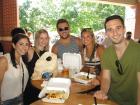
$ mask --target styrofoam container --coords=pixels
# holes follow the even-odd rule
[[[84,72],[80,72],[74,75],[74,79],[75,81],[80,83],[87,84],[90,82],[91,82],[92,79],[96,77],[96,75],[89,73],[89,79],[84,79],[80,78],[83,76],[85,78],[87,77],[88,73]]]
[[[45,87],[44,85],[44,87],[41,91],[39,95],[39,98],[42,98],[42,101],[52,103],[64,103],[65,101],[69,96],[70,90],[71,80],[67,78],[51,78],[47,83]],[[44,97],[46,93],[50,92],[48,91],[64,91],[65,93],[65,99],[53,98],[49,98],[49,99],[46,97]]]
[[[76,69],[80,71],[80,70],[82,67],[82,62],[81,55],[78,53],[64,53],[63,56],[63,66],[66,68],[72,69]]]

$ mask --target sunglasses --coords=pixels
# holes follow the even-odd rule
[[[68,31],[69,29],[69,27],[65,27],[63,28],[59,28],[57,29],[61,32],[64,31]]]
[[[84,28],[80,30],[82,31],[80,32],[84,32],[88,31],[93,32],[92,28]]]
[[[115,64],[117,68],[118,73],[121,75],[125,74],[124,73],[124,70],[123,72],[122,66],[119,60],[117,60],[116,59]]]

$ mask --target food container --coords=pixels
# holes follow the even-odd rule
[[[69,69],[73,69],[78,70],[75,72],[79,72],[82,67],[82,64],[81,55],[77,53],[64,53],[63,56],[63,65],[64,67]]]
[[[50,79],[46,85],[41,91],[39,95],[39,98],[43,98],[42,99],[43,102],[54,103],[64,103],[66,99],[68,99],[70,91],[71,80],[67,78],[50,78]]]

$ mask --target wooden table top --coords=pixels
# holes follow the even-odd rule
[[[64,102],[66,103],[62,103],[60,104],[59,102],[59,104],[43,102],[42,100],[35,101],[35,102],[30,105],[94,105],[94,102],[93,95],[89,94],[80,94],[76,92],[78,92],[93,88],[95,86],[91,85],[84,85],[76,82],[72,82],[70,90],[70,94],[69,98]],[[99,104],[106,105],[117,105],[117,104],[109,100],[97,100],[98,105]],[[40,80],[33,80],[32,83],[34,86],[40,89],[41,89],[41,85],[42,81]]]

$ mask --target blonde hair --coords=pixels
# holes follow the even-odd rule
[[[94,38],[94,34],[92,28],[83,28],[81,31],[81,36],[82,38],[82,34],[85,32],[89,32],[92,38],[93,36]]]
[[[95,36],[92,28],[83,28],[81,31],[81,36],[82,38],[82,34],[85,32],[89,32],[91,37],[93,38],[93,43],[95,43]]]
[[[44,33],[46,34],[48,38],[48,42],[46,46],[44,48],[45,51],[49,51],[49,36],[48,31],[44,29],[41,29],[37,31],[35,35],[35,49],[38,53],[39,51],[38,47],[39,48],[38,42],[41,34]]]

